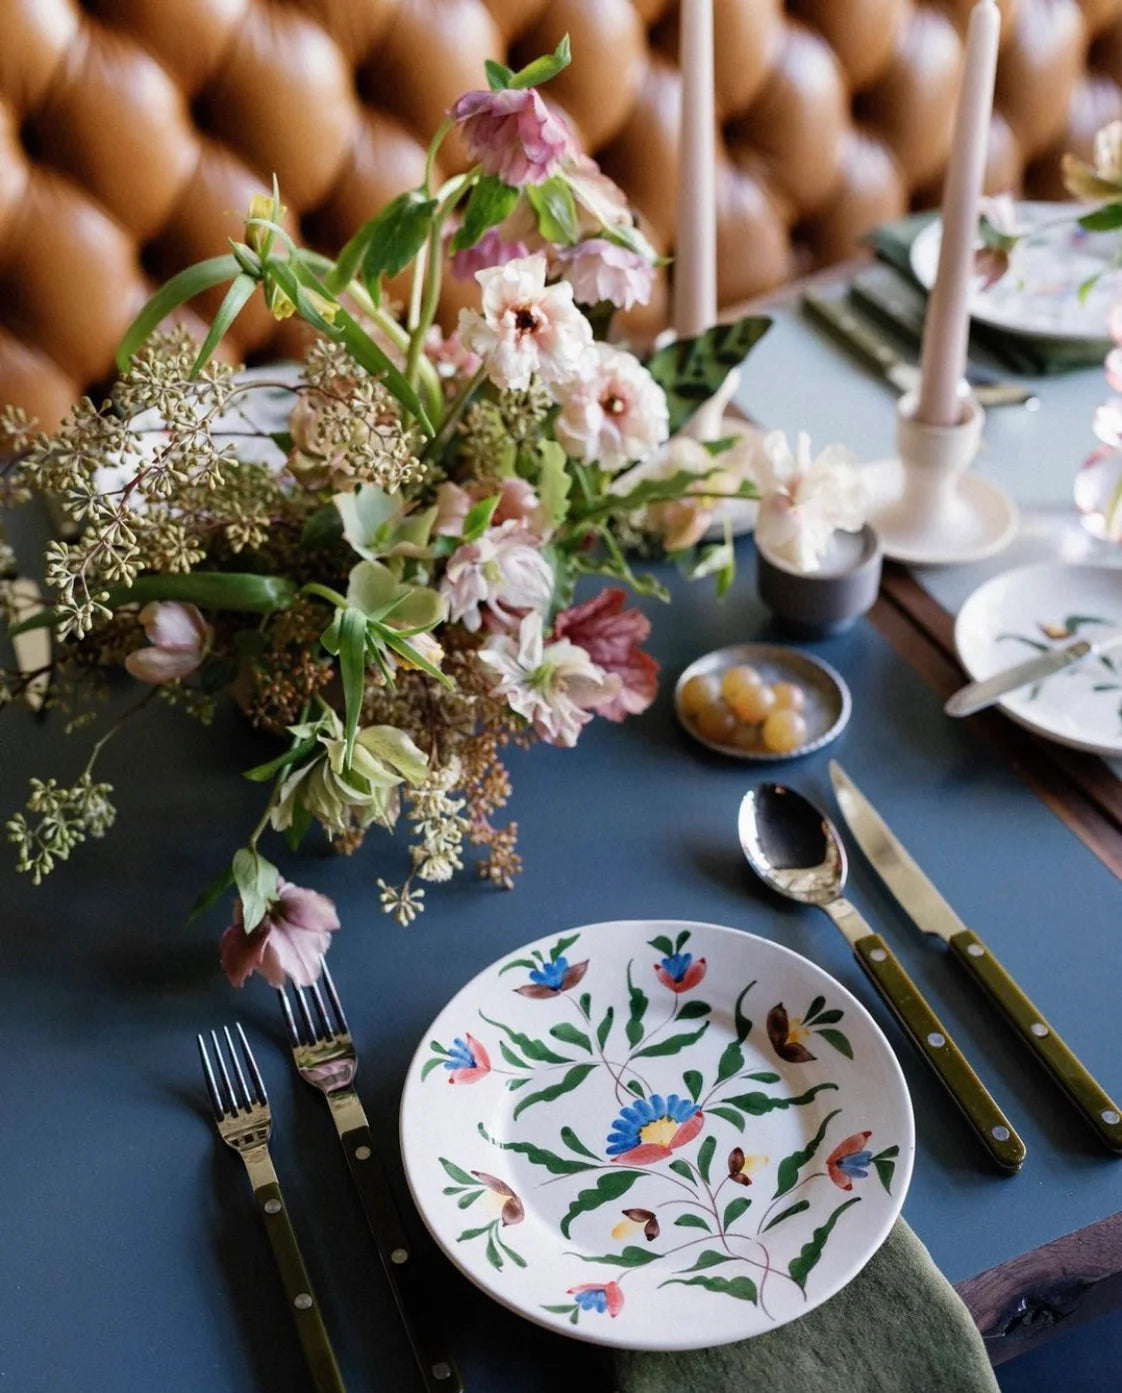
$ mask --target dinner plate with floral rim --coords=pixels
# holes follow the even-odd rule
[[[738,1340],[776,1328],[827,1300],[858,1273],[883,1241],[900,1211],[913,1167],[915,1123],[898,1060],[871,1016],[843,986],[814,964],[778,944],[737,929],[685,921],[633,920],[596,924],[546,936],[499,959],[465,986],[435,1019],[410,1064],[402,1101],[401,1139],[406,1175],[417,1207],[441,1249],[465,1275],[501,1303],[533,1321],[591,1343],[656,1350],[700,1348]]]

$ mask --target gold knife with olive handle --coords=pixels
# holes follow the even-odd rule
[[[961,920],[836,761],[829,762],[830,778],[844,819],[862,851],[903,908],[923,932],[941,937],[975,982],[985,990],[1038,1062],[1044,1066],[1102,1143],[1113,1152],[1122,1153],[1122,1109],[1107,1094],[983,942]]]

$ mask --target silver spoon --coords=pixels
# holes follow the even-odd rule
[[[766,782],[749,791],[742,800],[739,815],[739,840],[749,864],[764,883],[784,897],[823,909],[846,938],[859,963],[905,1029],[916,1048],[959,1107],[993,1160],[1006,1171],[1019,1170],[1026,1153],[1024,1144],[935,1013],[886,944],[843,895],[848,865],[843,843],[832,823],[814,804],[790,788]]]

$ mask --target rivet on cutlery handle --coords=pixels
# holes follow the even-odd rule
[[[852,944],[858,960],[904,1027],[919,1051],[963,1113],[996,1164],[1007,1171],[1018,1171],[1025,1158],[1026,1150],[1023,1142],[919,990],[880,936],[870,932]]]
[[[319,1304],[304,1264],[279,1186],[275,1183],[267,1183],[255,1188],[254,1192],[262,1217],[316,1393],[346,1393],[326,1328],[320,1313]]]
[[[950,947],[958,959],[1001,1009],[1022,1040],[1046,1068],[1105,1146],[1117,1153],[1122,1153],[1122,1110],[1101,1087],[978,936],[968,929],[950,937]]]
[[[358,1196],[375,1242],[427,1393],[463,1393],[462,1378],[449,1353],[445,1350],[437,1324],[429,1315],[434,1309],[432,1294],[421,1287],[412,1247],[405,1232],[384,1169],[376,1152],[370,1127],[361,1126],[341,1133],[340,1139]]]

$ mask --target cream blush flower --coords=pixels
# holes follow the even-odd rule
[[[517,187],[542,183],[558,171],[562,158],[571,151],[571,142],[565,127],[550,112],[536,90],[511,88],[499,91],[475,90],[462,95],[448,112],[459,127],[472,159],[481,165],[485,173],[498,177],[503,183]]]
[[[527,611],[541,611],[548,608],[554,588],[554,572],[540,550],[540,541],[516,518],[487,530],[477,541],[462,545],[449,558],[439,592],[449,605],[449,618],[475,633],[484,622],[484,610],[491,628],[514,628]]]
[[[665,393],[633,354],[597,342],[586,373],[556,392],[562,408],[555,422],[555,435],[570,455],[585,461],[597,461],[604,470],[614,473],[633,460],[643,458],[669,437],[669,416]]]
[[[220,939],[220,956],[224,972],[234,986],[241,987],[254,971],[259,971],[272,986],[282,988],[287,976],[298,986],[311,986],[320,974],[320,960],[330,947],[330,935],[341,926],[333,902],[321,893],[278,879],[276,894],[270,901],[262,921],[250,932],[246,932],[241,898],[236,900],[233,920]]]
[[[755,530],[758,544],[773,558],[804,572],[818,570],[835,530],[859,531],[865,521],[867,497],[854,455],[842,445],[830,445],[815,458],[811,456],[810,436],[801,431],[798,435],[794,454],[781,430],[766,435],[756,467],[761,500]]]
[[[124,665],[131,675],[144,682],[159,685],[180,679],[193,673],[204,661],[213,640],[213,629],[195,605],[176,601],[162,601],[149,603],[140,611],[139,619],[150,645],[127,654]]]
[[[554,258],[561,267],[562,278],[572,285],[576,300],[589,306],[606,301],[622,309],[649,302],[655,275],[654,265],[638,253],[602,237],[593,237],[558,251]]]
[[[535,374],[550,384],[569,382],[584,369],[593,344],[591,327],[574,303],[572,286],[565,282],[546,287],[547,262],[544,255],[536,254],[476,273],[482,292],[482,312],[467,308],[460,311],[458,333],[464,348],[480,357],[492,382],[501,388],[525,390]]]
[[[525,718],[545,743],[570,747],[576,744],[582,726],[591,720],[596,708],[609,704],[618,694],[620,678],[605,673],[585,651],[567,639],[544,642],[541,614],[534,611],[522,620],[517,634],[494,635],[477,655],[494,679],[494,694],[504,698],[515,712]]]

